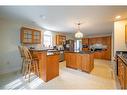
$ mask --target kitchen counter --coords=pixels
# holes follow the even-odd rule
[[[58,51],[52,52],[51,52],[47,50],[38,50],[32,49],[34,50],[30,50],[30,51],[32,55],[32,57],[35,57],[39,59],[39,72],[40,76],[39,77],[46,82],[58,76],[59,76],[59,52]]]
[[[94,56],[93,58],[94,54],[94,53],[90,51],[86,52],[75,52],[71,51],[73,52],[67,52],[66,50],[65,55],[66,67],[67,67],[75,69],[79,69],[88,73],[90,73],[94,67]]]
[[[57,50],[53,50],[41,49],[30,49],[30,51],[31,53],[36,52],[47,52],[47,56],[55,55],[59,55],[59,52],[61,52]]]
[[[81,52],[73,51],[65,51],[65,53],[72,53],[85,54],[90,54],[95,52],[93,51],[79,51]]]

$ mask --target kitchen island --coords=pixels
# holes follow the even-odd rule
[[[59,51],[49,52],[46,50],[30,50],[32,54],[33,57],[37,57],[39,60],[39,74],[40,76],[39,77],[46,82],[58,76],[59,76]]]
[[[94,52],[88,51],[86,52],[65,52],[65,56],[66,66],[67,67],[75,69],[79,69],[88,73],[90,73],[94,67]]]

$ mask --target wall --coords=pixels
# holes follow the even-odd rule
[[[113,38],[114,43],[113,46],[114,51],[113,52],[113,56],[115,56],[116,51],[120,50],[120,51],[124,50],[122,51],[127,50],[127,44],[125,42],[125,25],[127,24],[127,20],[121,20],[123,21],[118,21],[114,22],[114,31],[113,36],[114,40]]]

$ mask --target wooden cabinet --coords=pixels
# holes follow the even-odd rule
[[[77,69],[76,58],[76,54],[74,53],[65,53],[66,66],[72,68]]]
[[[65,44],[66,38],[66,36],[60,35],[56,35],[56,45],[61,45]]]
[[[37,30],[24,27],[22,27],[20,33],[20,37],[21,43],[26,44],[40,44],[41,42],[41,31]]]
[[[51,55],[47,55],[47,51],[45,51],[37,50],[38,51],[35,50],[30,51],[32,52],[32,56],[34,56],[38,57],[39,61],[39,68],[40,78],[46,82],[58,76],[59,76],[59,55],[57,54]]]
[[[89,43],[89,38],[82,38],[82,44],[84,45],[88,45]]]
[[[74,68],[75,69],[79,69],[83,71],[88,72],[88,73],[91,72],[91,71],[94,67],[94,60],[93,53],[89,54],[85,54],[75,53],[65,53],[66,67]]]
[[[47,68],[48,66],[47,71],[47,80],[50,80],[59,75],[59,59],[58,55],[49,55],[51,56],[47,56]]]
[[[127,67],[124,63],[121,58],[118,57],[118,77],[121,87],[121,89],[127,89]]]
[[[86,54],[82,56],[82,63],[81,67],[82,65],[81,70],[89,73],[90,71],[91,73],[91,71],[94,67],[94,58],[93,54]]]
[[[108,48],[104,49],[106,50],[100,51],[95,52],[94,57],[98,59],[102,59],[111,60],[111,36],[107,36],[105,37],[101,37],[89,38],[89,46],[95,44],[101,44],[106,46]]]

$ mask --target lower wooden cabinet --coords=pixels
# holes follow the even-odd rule
[[[76,58],[76,54],[74,53],[65,53],[66,66],[69,67],[77,69]]]
[[[59,55],[58,54],[48,55],[47,56],[47,51],[43,51],[39,50],[41,51],[37,50],[38,51],[34,50],[32,52],[32,56],[36,56],[39,60],[39,68],[40,78],[46,82],[58,76],[59,76]]]
[[[127,89],[127,67],[124,63],[121,58],[118,57],[118,77],[121,87],[121,89]]]
[[[110,52],[107,50],[103,50],[101,51],[95,51],[94,54],[94,58],[96,59],[100,59],[111,60],[111,58],[108,53]]]
[[[85,54],[75,53],[65,53],[66,67],[74,68],[75,69],[79,69],[83,71],[88,72],[88,73],[91,72],[91,71],[94,67],[94,54],[93,53],[89,54]]]
[[[82,68],[81,66],[82,71],[91,72],[91,71],[94,67],[94,55],[92,54],[85,54],[87,55],[83,55],[82,60],[82,66],[81,64]]]

